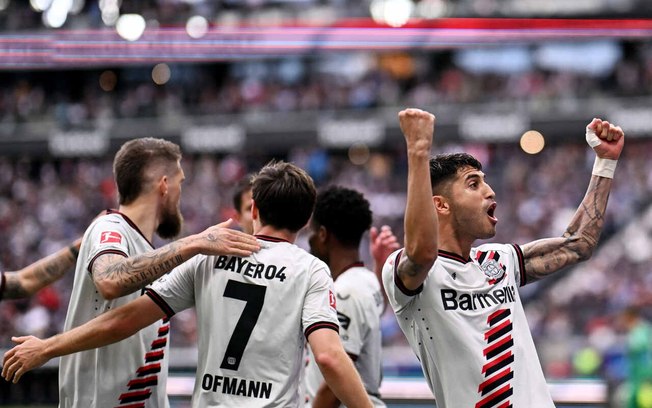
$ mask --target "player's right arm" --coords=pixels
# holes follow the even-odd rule
[[[16,337],[11,338],[18,345],[4,354],[2,376],[5,380],[17,383],[25,372],[41,366],[53,358],[81,351],[105,346],[119,341],[129,337],[141,329],[150,325],[166,316],[162,309],[148,296],[142,296],[127,304],[103,314],[88,322],[69,331],[44,340],[32,336]]]
[[[437,257],[438,221],[433,201],[431,188],[429,164],[434,133],[435,116],[427,112],[417,109],[406,109],[399,113],[400,126],[406,141],[408,165],[407,192],[407,200],[404,223],[405,232],[404,241],[405,249],[397,269],[397,274],[405,288],[409,290],[416,290],[422,285]]]
[[[337,398],[346,406],[350,408],[363,407],[372,407],[372,404],[365,390],[360,377],[351,359],[345,351],[341,343],[338,333],[333,330],[325,328],[316,330],[309,334],[308,340],[317,364],[327,385]],[[312,408],[327,406],[326,402],[320,399],[320,394],[318,394]]]
[[[91,265],[91,271],[94,282],[100,293],[106,299],[114,299],[134,292],[139,290],[197,254],[248,256],[261,248],[255,237],[230,228],[233,222],[229,220],[211,227],[200,233],[177,240],[158,249],[146,253],[128,257],[124,254],[107,252],[96,258]]]
[[[59,251],[35,262],[18,271],[5,272],[4,277],[5,281],[0,294],[0,299],[17,299],[30,296],[34,294],[41,289],[49,285],[63,277],[67,271],[72,269],[75,265],[79,251],[81,239],[77,239],[68,247],[60,249]]]

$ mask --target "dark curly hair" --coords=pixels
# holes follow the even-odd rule
[[[475,158],[469,154],[465,153],[456,153],[452,154],[440,154],[435,156],[430,159],[430,172],[431,184],[433,195],[441,193],[442,184],[453,179],[456,176],[459,169],[464,167],[469,166],[478,170],[482,170],[482,164]]]
[[[338,186],[331,186],[318,194],[313,217],[313,222],[324,227],[331,233],[344,245],[350,247],[358,247],[363,234],[371,227],[372,221],[372,213],[369,202],[364,198],[362,194],[354,190]]]

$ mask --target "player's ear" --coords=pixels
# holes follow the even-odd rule
[[[251,203],[252,203],[251,209],[252,215],[252,220],[257,220],[259,217],[259,211],[256,204],[254,200],[252,199]],[[240,215],[238,211],[238,218],[240,218]]]
[[[319,240],[319,242],[325,242],[328,240],[329,236],[328,230],[322,225],[320,225],[318,230],[317,233],[317,237]]]
[[[444,197],[440,195],[435,195],[432,197],[436,212],[439,214],[448,214],[450,211],[450,205],[447,199]]]
[[[162,175],[164,176],[161,176],[158,182],[158,189],[161,196],[163,196],[167,195],[168,191],[168,178],[166,175]]]

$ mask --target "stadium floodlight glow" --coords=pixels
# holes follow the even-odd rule
[[[377,22],[387,24],[393,27],[401,27],[407,23],[414,9],[414,3],[410,0],[373,0],[370,5],[370,10],[372,18]]]
[[[528,130],[521,136],[520,141],[520,146],[523,151],[529,154],[537,154],[541,152],[545,146],[545,140],[543,135],[539,132],[535,130]]]
[[[167,83],[171,77],[171,71],[168,65],[164,63],[158,63],[152,70],[152,81],[158,85],[163,85]]]
[[[198,16],[193,16],[189,18],[186,24],[186,30],[189,36],[196,39],[203,37],[207,33],[208,29],[208,22],[206,18],[202,16],[196,15]]]
[[[124,14],[119,17],[116,23],[116,28],[117,32],[120,36],[126,40],[131,41],[135,41],[139,39],[142,35],[146,27],[146,23],[144,18],[138,14]]]
[[[62,27],[67,18],[69,10],[70,10],[73,4],[73,0],[53,0],[48,9],[44,11],[42,18],[45,25],[49,27],[56,28]]]
[[[52,2],[52,0],[30,0],[30,6],[31,6],[33,10],[40,12],[47,10],[50,6]]]

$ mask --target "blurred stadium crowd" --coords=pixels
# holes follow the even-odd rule
[[[211,64],[173,65],[170,81],[152,81],[150,68],[130,67],[91,71],[4,72],[0,78],[0,128],[9,129],[16,124],[47,121],[64,130],[92,125],[99,127],[116,118],[173,118],[260,111],[287,112],[330,110],[363,111],[378,108],[419,107],[439,103],[491,103],[505,100],[529,102],[540,106],[567,106],[579,100],[652,95],[652,44],[648,42],[611,42],[598,44],[594,64],[587,63],[584,71],[563,66],[561,58],[545,58],[545,50],[534,47],[513,49],[507,62],[493,59],[498,54],[487,54],[490,64],[477,62],[478,55],[462,51],[398,53],[376,55],[354,54]],[[652,304],[652,279],[649,274],[650,242],[646,212],[652,201],[652,138],[628,138],[616,175],[601,245],[590,262],[522,289],[526,311],[548,379],[597,375],[617,382],[625,378],[625,333],[619,322],[620,312],[629,305],[643,306]],[[117,205],[110,158],[62,158],[0,154],[0,251],[0,270],[15,270],[60,248],[79,236],[98,211]],[[280,154],[242,151],[230,154],[185,154],[182,164],[186,175],[181,203],[185,222],[183,234],[195,233],[234,214],[230,197],[236,182],[274,157],[292,161],[308,170],[320,187],[336,183],[361,190],[371,202],[375,225],[389,224],[400,239],[405,201],[406,156],[400,145],[373,149],[365,160],[353,163],[345,152],[317,146],[295,146]],[[484,163],[488,181],[497,193],[499,225],[495,241],[522,244],[538,238],[561,235],[586,190],[593,159],[585,143],[583,128],[568,129],[565,141],[547,145],[539,155],[528,155],[515,143],[475,143],[456,141],[436,144],[436,152],[469,151]],[[11,334],[53,335],[61,330],[72,285],[72,274],[28,300],[0,303],[0,348],[9,347]],[[172,340],[174,346],[193,346],[196,332],[193,312],[183,312],[174,318]],[[384,315],[384,343],[388,350],[398,348],[412,356],[390,310]],[[385,365],[391,369],[405,363],[389,352]],[[23,20],[35,26],[34,14],[24,13]],[[174,13],[157,4],[157,13]],[[298,243],[307,248],[305,236]],[[627,123],[619,123],[627,133]]]

